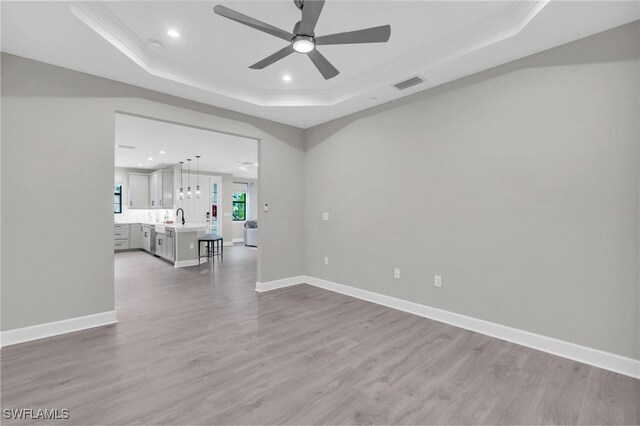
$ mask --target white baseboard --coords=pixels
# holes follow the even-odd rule
[[[114,324],[118,322],[115,310],[95,314],[31,326],[4,331],[0,333],[0,346],[4,347],[16,344],[59,335],[102,326]]]
[[[233,242],[224,242],[223,245],[224,247],[233,246]]]
[[[206,263],[208,259],[204,258],[199,261],[196,259],[187,260],[177,261],[174,262],[174,267],[178,268],[181,267],[198,266],[199,264]]]
[[[244,242],[244,238],[236,238],[238,239],[233,239],[232,242],[235,243],[242,243]]]
[[[307,282],[308,277],[302,275],[283,279],[266,282],[256,282],[255,290],[259,292],[263,292],[277,289],[291,286],[304,283],[308,283]]]
[[[298,276],[290,278],[274,281],[255,286],[257,291],[266,291],[289,286],[299,283],[306,283],[321,288],[406,312],[490,336],[597,367],[632,377],[640,379],[640,360],[630,358],[596,349],[491,322],[416,303],[325,280],[307,276]]]

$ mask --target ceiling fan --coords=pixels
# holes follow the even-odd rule
[[[296,23],[291,33],[235,11],[221,5],[215,5],[214,13],[284,40],[291,43],[282,49],[262,60],[250,66],[251,69],[262,69],[282,59],[295,52],[306,54],[326,80],[334,77],[340,73],[316,48],[316,46],[325,45],[353,44],[387,42],[391,31],[390,25],[386,25],[359,30],[315,37],[314,30],[325,2],[324,0],[294,0],[295,6],[302,11],[302,20]]]

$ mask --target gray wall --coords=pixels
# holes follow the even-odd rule
[[[306,271],[309,275],[408,300],[631,357],[640,358],[639,303],[639,52],[640,24],[634,23],[484,72],[390,104],[309,129],[306,133],[306,200]],[[443,275],[443,288],[434,288],[433,276]],[[401,267],[401,280],[393,279],[393,267]],[[320,220],[323,210],[332,213],[330,222]],[[330,256],[330,266],[323,266],[323,256]]]
[[[636,358],[640,357],[639,302],[639,79],[638,42],[640,30],[636,23],[567,45],[364,112],[304,131],[278,124],[9,55],[2,54],[1,228],[2,331],[113,309],[112,198],[115,110],[258,138],[260,202],[269,202],[270,213],[260,211],[259,281],[307,274]],[[433,274],[443,275],[444,288],[433,288]],[[322,211],[331,211],[331,222],[320,221]],[[401,267],[402,279],[393,279],[393,267]],[[323,256],[330,256],[330,266],[322,265]],[[308,194],[299,209],[300,194]]]
[[[283,125],[6,54],[2,54],[2,76],[1,217],[2,236],[1,249],[1,313],[2,331],[10,329],[112,310],[114,306],[113,233],[112,192],[114,173],[115,112],[119,111],[256,138],[258,142],[260,164],[259,179],[261,198],[271,206],[268,214],[260,213],[262,246],[259,252],[258,280],[268,281],[302,274],[304,261],[300,243],[303,239],[303,209],[298,200],[304,188],[303,130]]]

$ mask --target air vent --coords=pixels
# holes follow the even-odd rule
[[[121,149],[127,149],[131,150],[135,149],[135,146],[126,145],[120,144],[118,144],[117,147]]]
[[[409,79],[398,83],[393,86],[400,90],[404,90],[410,87],[423,83],[424,81],[423,79],[417,76],[414,77]]]

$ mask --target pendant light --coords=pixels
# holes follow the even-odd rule
[[[196,198],[200,198],[200,194],[199,177],[199,162],[200,156],[198,155],[196,156],[197,162],[197,168],[196,193],[195,191]]]
[[[187,160],[188,164],[188,180],[187,195],[187,199],[191,199],[192,198],[190,182],[190,163],[192,159],[188,158]]]
[[[184,198],[183,183],[183,161],[181,161],[179,162],[180,166],[180,182],[179,194],[179,199],[181,202]]]

